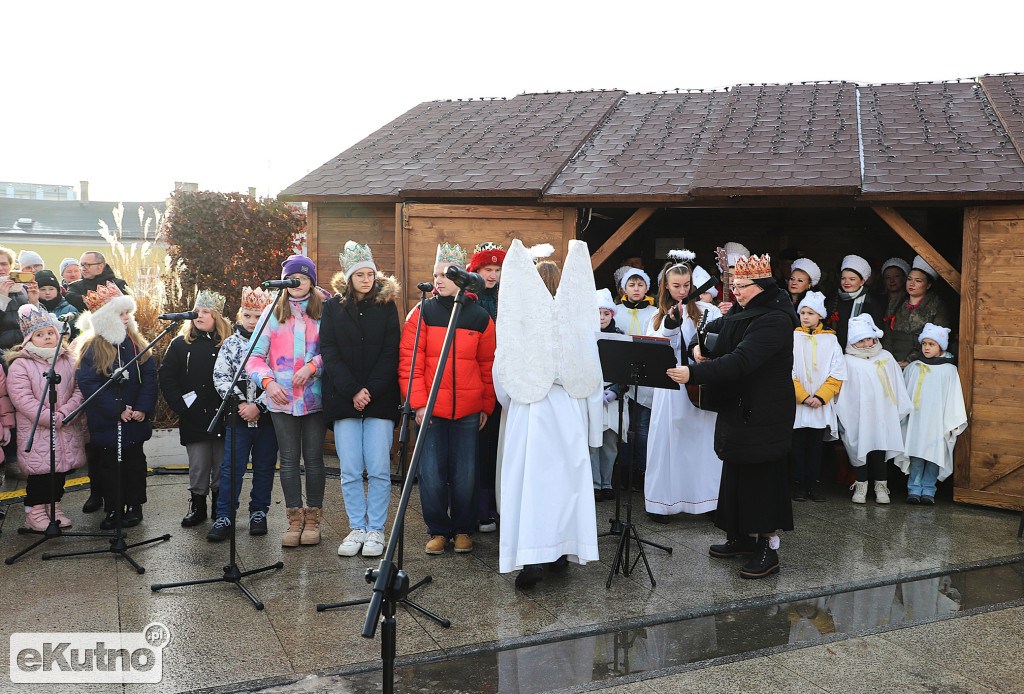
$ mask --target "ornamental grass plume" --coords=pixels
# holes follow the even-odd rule
[[[139,206],[138,213],[142,235],[142,243],[135,241],[126,245],[123,239],[124,203],[119,203],[111,212],[116,226],[113,232],[105,221],[99,220],[99,232],[109,245],[106,261],[116,276],[125,280],[137,306],[136,318],[141,334],[148,340],[154,339],[166,325],[157,317],[164,313],[176,311],[181,304],[183,292],[179,277],[179,263],[173,261],[165,251],[164,235],[166,216],[154,207],[152,217],[147,217],[143,207]],[[161,397],[158,401],[153,424],[157,429],[177,426],[177,417]],[[158,369],[165,351],[175,335],[168,335],[155,345],[152,351]]]

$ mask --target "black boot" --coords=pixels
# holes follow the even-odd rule
[[[113,529],[116,527],[118,511],[109,511],[100,524],[100,529],[107,530]]]
[[[727,558],[738,556],[746,556],[754,554],[756,547],[756,543],[755,539],[749,536],[728,539],[724,544],[720,544],[712,545],[709,549],[709,554],[714,557]]]
[[[529,564],[524,566],[515,579],[515,588],[524,589],[530,588],[543,579],[543,567],[538,564]]]
[[[206,495],[191,494],[190,509],[181,522],[182,527],[191,527],[199,524],[207,519]]]
[[[82,509],[83,513],[91,513],[100,510],[103,506],[103,496],[101,492],[100,483],[98,478],[99,474],[99,465],[93,459],[88,447],[87,446],[87,467],[90,480],[90,495],[84,504]]]
[[[133,527],[138,525],[143,519],[142,505],[127,505],[122,522],[122,527]]]
[[[815,502],[822,502],[826,501],[826,497],[824,495],[817,487],[817,483],[811,482],[806,485],[806,498]]]
[[[779,561],[777,551],[770,548],[768,537],[761,537],[757,540],[755,553],[748,563],[743,566],[740,572],[741,577],[747,579],[757,579],[779,572]]]

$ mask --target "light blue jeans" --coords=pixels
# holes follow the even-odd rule
[[[348,418],[334,421],[335,446],[340,461],[342,494],[351,529],[362,529],[368,531],[384,531],[389,507],[391,481],[389,452],[392,444],[394,424],[390,419],[369,418],[363,419]],[[368,482],[365,494],[363,489],[362,476],[364,468],[367,472]]]
[[[921,458],[911,456],[910,461],[908,483],[908,495],[934,497],[937,489],[937,478],[940,470],[939,466]]]

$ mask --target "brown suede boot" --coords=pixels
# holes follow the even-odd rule
[[[304,522],[304,509],[300,507],[286,509],[289,526],[282,538],[282,546],[287,547],[294,547],[299,546]]]
[[[322,508],[304,508],[305,518],[304,525],[301,532],[300,545],[314,545],[319,544],[321,537],[321,531],[320,527],[322,518]]]

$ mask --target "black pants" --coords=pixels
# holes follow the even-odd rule
[[[793,429],[792,468],[793,482],[798,485],[807,485],[815,483],[819,476],[822,458],[823,439],[826,429],[804,428]]]
[[[52,501],[59,502],[63,496],[67,472],[55,472],[53,483],[54,488],[51,496],[51,479],[49,473],[38,475],[28,475],[26,482],[25,506],[47,505]]]
[[[146,503],[146,472],[147,462],[142,443],[123,447],[120,479],[122,499],[122,504],[126,506],[138,506]],[[107,513],[118,510],[117,503],[118,467],[116,447],[90,446],[96,458],[97,473],[99,473],[100,487],[104,501],[104,509]]]
[[[887,480],[885,451],[878,450],[869,452],[866,459],[866,464],[862,466],[853,467],[855,478],[857,482],[865,482],[869,480],[869,473],[872,480],[884,482]]]
[[[87,462],[87,468],[90,481],[90,496],[104,497],[102,486],[102,481],[103,475],[100,469],[103,448],[99,446],[95,446],[88,444],[85,447]]]

